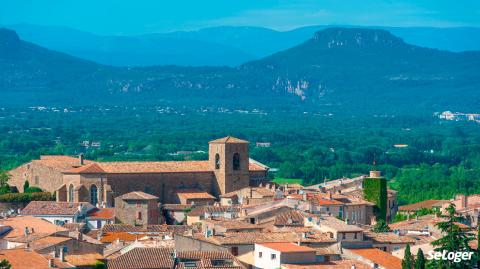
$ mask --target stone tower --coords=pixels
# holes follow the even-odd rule
[[[219,190],[219,194],[223,194],[249,186],[249,162],[248,141],[228,136],[226,137],[215,140],[209,142],[209,161],[210,169],[214,172]]]
[[[380,171],[370,171],[370,176],[365,178],[363,182],[364,186],[364,199],[371,202],[375,203],[375,208],[374,212],[377,218],[377,220],[381,219],[386,221],[387,219],[386,214],[387,216],[387,202],[388,198],[387,187],[387,182],[385,178],[381,176]]]

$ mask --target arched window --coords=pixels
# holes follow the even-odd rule
[[[68,195],[68,200],[69,202],[73,202],[74,200],[74,186],[72,184],[69,186]]]
[[[92,205],[96,206],[96,205],[98,202],[97,189],[96,185],[92,185],[90,189],[90,200]]]
[[[233,158],[233,170],[240,170],[240,155],[238,153],[234,153]]]
[[[218,153],[215,155],[215,169],[220,169],[220,165],[221,165],[220,161],[220,157]]]

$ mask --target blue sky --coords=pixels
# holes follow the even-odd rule
[[[0,24],[4,25],[22,23],[45,25],[66,26],[99,34],[138,34],[154,32],[165,32],[179,30],[193,30],[206,27],[227,25],[260,26],[281,30],[286,30],[308,25],[333,24],[399,26],[429,26],[442,27],[465,26],[480,26],[480,1],[476,0],[425,0],[409,1],[405,0],[393,1],[355,0],[299,0],[295,1],[275,0],[173,0],[169,1],[161,0],[7,0],[0,0]]]

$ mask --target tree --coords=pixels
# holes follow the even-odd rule
[[[414,263],[414,259],[412,253],[411,255],[410,246],[411,245],[407,244],[404,255],[404,259],[402,261],[402,269],[413,269],[415,264]]]
[[[23,187],[24,193],[25,191],[26,190],[30,187],[29,182],[28,180],[25,180]]]
[[[383,219],[380,219],[374,226],[372,230],[374,231],[372,232],[378,233],[385,232],[389,232],[391,230],[387,224]]]
[[[435,251],[440,252],[446,251],[449,252],[472,252],[469,242],[475,238],[461,230],[457,224],[462,220],[462,217],[456,216],[455,204],[450,204],[448,208],[446,208],[446,215],[442,215],[445,221],[437,223],[436,225],[441,231],[444,236],[441,238],[432,242],[432,246],[436,246]],[[472,268],[474,260],[462,260],[459,262],[455,262],[452,260],[448,260],[444,261],[439,261],[448,268]]]
[[[425,269],[426,263],[426,261],[423,252],[421,248],[419,248],[415,262],[415,264],[414,268],[417,269]]]
[[[10,187],[9,189],[8,181],[10,177],[10,175],[4,171],[2,170],[0,170],[0,194],[4,194],[10,192]]]
[[[8,260],[4,259],[0,262],[0,269],[10,269],[11,267],[11,265]]]

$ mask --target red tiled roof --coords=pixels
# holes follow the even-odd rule
[[[114,208],[96,208],[88,212],[88,218],[91,219],[107,219],[109,220],[114,219],[115,215]]]
[[[186,199],[215,199],[215,197],[204,191],[197,190],[193,189],[181,189],[176,191],[178,196],[181,198]]]
[[[73,215],[78,211],[78,207],[88,203],[78,203],[66,202],[44,201],[32,201],[21,211],[21,215],[33,215],[37,216],[46,215]]]
[[[401,206],[399,207],[399,211],[412,211],[419,210],[423,208],[427,209],[431,209],[434,206],[438,206],[443,203],[450,202],[447,200],[426,200],[417,203],[406,205]]]
[[[301,246],[294,243],[286,242],[272,242],[270,243],[260,243],[259,245],[281,252],[289,253],[296,252],[315,252],[316,250],[312,248],[304,246]]]
[[[336,261],[332,261],[320,263],[306,264],[282,264],[282,268],[291,269],[353,269],[351,268],[360,269],[371,269],[371,266],[370,266],[365,263],[359,261],[349,260],[338,260]]]
[[[63,231],[67,231],[67,229],[53,224],[43,219],[31,216],[16,216],[18,217],[4,219],[0,220],[0,225],[10,226],[13,229],[5,236],[8,238],[14,237],[23,236],[25,232],[25,228],[28,227],[31,231],[32,227],[34,230],[34,234],[52,234],[56,232]]]
[[[135,191],[133,192],[127,193],[122,195],[116,198],[118,198],[124,200],[157,200],[158,198],[159,197],[143,192],[139,191]]]
[[[402,267],[401,262],[402,260],[388,253],[375,248],[369,248],[365,249],[350,249],[348,250],[358,255],[379,265],[386,268],[387,269],[401,269]]]
[[[112,269],[164,269],[162,268],[168,269],[173,267],[173,261],[172,257],[173,249],[169,248],[135,248],[107,262],[107,268]]]
[[[248,141],[242,140],[231,136],[227,136],[227,137],[222,138],[210,141],[209,143],[242,143],[249,143]]]
[[[0,250],[0,260],[4,259],[8,260],[12,267],[12,269],[29,269],[34,268],[41,269],[45,269],[49,268],[48,264],[48,260],[41,255],[36,252],[32,251],[27,251],[24,249],[11,249],[7,250]]]
[[[101,174],[106,172],[96,163],[91,163],[89,164],[75,168],[72,169],[68,171],[68,173],[77,174]]]

